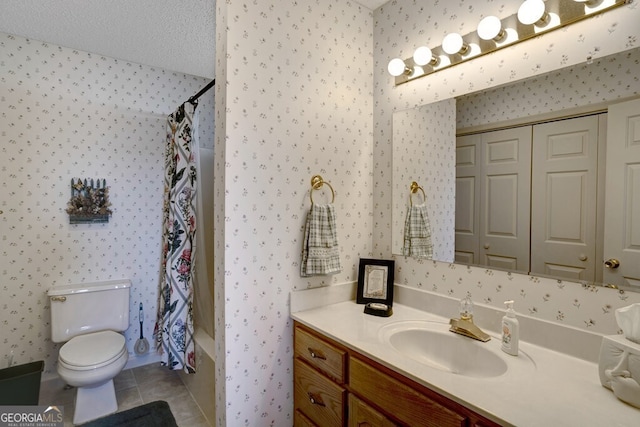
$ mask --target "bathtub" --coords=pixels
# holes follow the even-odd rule
[[[215,425],[215,385],[214,340],[203,329],[197,328],[194,334],[195,341],[196,363],[196,374],[188,374],[181,370],[179,372],[180,377],[207,419],[210,425]]]

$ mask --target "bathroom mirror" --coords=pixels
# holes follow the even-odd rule
[[[604,182],[606,149],[618,150],[606,141],[608,121],[607,113],[607,103],[614,104],[638,96],[640,87],[636,71],[640,60],[640,48],[597,59],[589,64],[584,63],[478,93],[393,113],[392,228],[392,253],[402,255],[404,220],[408,204],[416,198],[420,199],[421,193],[410,195],[409,185],[414,181],[424,188],[429,209],[439,218],[452,221],[432,228],[440,247],[434,249],[434,260],[486,266],[494,268],[587,283],[612,283],[603,262],[606,256],[603,243],[611,239],[605,235],[603,226],[605,188],[623,188],[623,182]],[[588,139],[598,139],[598,145],[591,147],[595,180],[584,186],[585,177],[570,171],[563,176],[572,176],[577,187],[572,186],[570,178],[560,184],[573,188],[585,189],[577,198],[592,197],[592,214],[597,220],[597,229],[592,230],[596,240],[589,244],[597,248],[575,256],[593,261],[593,271],[583,277],[581,272],[564,267],[564,261],[545,261],[547,266],[555,264],[562,267],[557,270],[534,267],[534,259],[559,252],[558,257],[562,256],[562,248],[549,248],[534,243],[545,238],[535,238],[540,200],[548,202],[550,197],[537,189],[550,185],[547,178],[540,178],[545,172],[539,147],[551,144],[536,135],[549,134],[548,126],[559,126],[561,134],[572,125],[558,119],[568,119],[567,114],[572,117],[587,117],[591,124],[575,132],[578,136],[590,131]],[[509,155],[509,144],[503,143],[517,137],[500,134],[496,135],[493,154],[481,148],[491,131],[510,131],[517,128],[531,140],[518,154],[529,153],[524,160],[526,167],[520,178],[529,193],[523,200],[510,200],[512,185],[518,180],[494,182],[492,197],[489,189],[471,205],[465,204],[474,188],[468,185],[460,171],[473,158]],[[524,249],[525,264],[497,259],[485,263],[487,256],[466,256],[469,252],[461,248],[461,230],[471,223],[476,228],[484,219],[477,217],[489,208],[482,204],[491,198],[502,207],[520,205],[528,217],[522,221],[508,209],[500,209],[493,221],[499,225],[519,226],[521,230],[508,237]],[[443,212],[436,203],[443,198],[454,198],[456,209]],[[455,182],[455,187],[444,186],[450,194],[440,194],[437,181]],[[580,137],[567,140],[562,149],[574,149]],[[627,282],[618,287],[640,290],[639,282]],[[482,240],[480,250],[495,243]],[[488,179],[486,175],[476,181],[476,186]],[[573,227],[575,222],[565,220],[566,228]],[[490,174],[506,176],[499,169]]]

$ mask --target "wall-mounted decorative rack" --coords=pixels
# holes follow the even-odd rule
[[[109,201],[109,188],[107,187],[105,179],[85,179],[73,178],[71,181],[71,198],[68,203],[66,211],[69,215],[70,224],[103,223],[107,223],[112,212],[110,208],[111,204]]]

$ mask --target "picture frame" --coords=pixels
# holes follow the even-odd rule
[[[393,302],[393,293],[395,260],[372,259],[360,258],[357,293],[356,303],[360,304],[379,303],[391,307]]]

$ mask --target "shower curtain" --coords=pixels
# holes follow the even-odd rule
[[[195,212],[196,202],[197,152],[196,105],[186,102],[167,118],[167,141],[165,159],[165,185],[163,225],[163,272],[161,280],[157,319],[154,331],[157,351],[161,354],[161,364],[168,366],[172,370],[182,369],[188,373],[195,373],[195,356],[193,314],[193,296],[196,244],[196,219]]]

